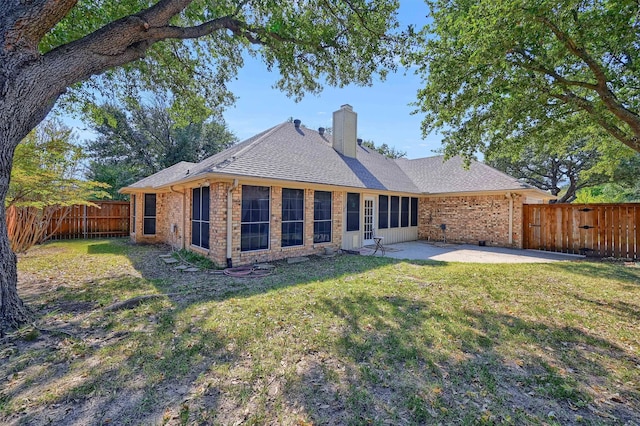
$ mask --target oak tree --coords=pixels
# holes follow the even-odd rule
[[[322,81],[330,85],[371,84],[375,75],[397,66],[395,38],[389,36],[398,26],[396,18],[397,0],[305,0],[293,2],[269,0],[161,0],[152,3],[133,1],[78,2],[74,0],[2,0],[0,6],[0,172],[0,332],[27,320],[26,310],[17,293],[16,257],[8,244],[4,203],[8,190],[14,151],[19,142],[44,118],[64,93],[66,104],[80,104],[88,99],[93,101],[112,92],[133,86],[139,90],[167,90],[175,96],[177,106],[203,115],[217,106],[233,102],[233,97],[226,88],[226,83],[235,76],[245,54],[260,56],[269,70],[277,70],[281,76],[276,87],[297,98],[306,92],[318,93]]]
[[[601,128],[612,138],[636,151],[640,151],[640,51],[639,47],[640,5],[636,0],[598,0],[587,2],[576,0],[428,0],[431,22],[424,30],[423,42],[413,58],[424,78],[425,85],[418,93],[417,110],[425,114],[423,133],[440,130],[444,136],[445,152],[450,155],[459,154],[470,156],[487,146],[497,145],[506,150],[539,128],[549,128],[570,117]]]

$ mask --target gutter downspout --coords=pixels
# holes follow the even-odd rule
[[[509,201],[509,216],[508,231],[509,233],[508,238],[508,242],[510,246],[513,245],[513,205],[514,207],[513,200],[513,194],[507,191],[506,196]]]
[[[182,219],[183,217],[182,229],[181,234],[182,232],[181,245],[181,249],[185,249],[186,245],[185,246],[185,241],[186,219],[186,193],[187,192],[183,191],[182,192],[174,190],[172,184],[169,188],[171,192],[173,192],[178,193],[182,195]]]
[[[228,190],[227,195],[227,217],[226,250],[226,260],[228,268],[232,267],[232,206],[233,208],[232,199],[232,193],[238,186],[238,179],[234,179],[233,184]]]

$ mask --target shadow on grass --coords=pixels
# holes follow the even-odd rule
[[[640,392],[630,386],[615,395],[611,401],[604,392],[598,395],[593,389],[608,389],[619,379],[611,375],[610,362],[639,363],[638,359],[612,343],[574,328],[558,327],[491,312],[466,310],[450,316],[422,302],[400,297],[372,297],[365,292],[341,298],[322,300],[323,305],[341,321],[343,326],[334,346],[326,349],[333,356],[309,354],[302,359],[299,374],[287,393],[294,405],[304,406],[314,424],[430,424],[434,423],[477,424],[508,423],[512,424],[557,422],[570,425],[584,419],[588,422],[616,421],[622,424],[640,421]],[[606,399],[604,408],[594,402],[594,398]],[[509,352],[510,345],[518,347],[518,353]]]
[[[634,267],[628,267],[621,263],[605,262],[579,261],[567,263],[557,263],[552,266],[570,273],[583,275],[589,277],[593,277],[612,280],[614,279],[640,287],[640,268]]]
[[[344,256],[294,265],[276,261],[278,273],[262,279],[238,279],[204,273],[184,274],[162,263],[155,248],[130,246],[125,242],[89,245],[91,254],[126,254],[140,276],[124,275],[92,281],[80,289],[63,289],[49,299],[54,306],[59,301],[84,303],[85,315],[74,309],[73,332],[82,337],[47,335],[12,352],[1,370],[11,376],[9,385],[0,397],[0,421],[12,399],[19,408],[4,420],[37,424],[55,422],[100,424],[215,423],[262,423],[253,414],[279,407],[282,413],[293,407],[316,424],[526,423],[549,422],[549,411],[554,411],[552,422],[575,423],[577,414],[596,424],[603,419],[588,407],[594,404],[594,388],[612,389],[617,378],[612,375],[611,363],[640,363],[621,348],[587,332],[479,309],[455,309],[423,300],[419,289],[406,296],[389,287],[387,293],[371,293],[356,286],[341,292],[338,284],[332,295],[308,296],[318,302],[303,309],[310,315],[329,317],[326,340],[310,341],[294,349],[295,366],[262,373],[266,359],[253,358],[247,348],[256,339],[270,339],[250,329],[240,336],[209,322],[209,318],[224,315],[212,301],[234,303],[239,311],[229,314],[236,321],[246,320],[247,327],[256,326],[243,299],[329,280],[347,281],[349,277],[405,262],[389,258]],[[121,300],[141,294],[159,293],[171,295],[129,310],[91,316],[90,306],[108,306],[116,295]],[[637,389],[625,388],[618,395],[623,402],[605,406],[608,413],[621,420],[639,421],[640,403]],[[276,394],[260,393],[265,374],[273,374],[283,381],[281,401]],[[253,372],[248,380],[232,371],[241,365]],[[39,389],[49,389],[42,403],[34,404]],[[411,265],[435,267],[446,263],[414,261]],[[269,327],[269,333],[287,326],[286,321]],[[276,364],[286,361],[273,354]],[[217,413],[234,413],[221,419]],[[301,315],[300,309],[285,314]],[[584,268],[578,273],[594,273]],[[276,420],[266,417],[263,423]]]

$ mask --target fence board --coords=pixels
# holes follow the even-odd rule
[[[129,202],[123,201],[96,201],[97,207],[91,206],[76,205],[72,207],[70,212],[63,218],[64,212],[60,210],[54,214],[54,218],[48,231],[53,233],[50,239],[56,240],[65,239],[74,239],[104,237],[112,237],[125,236],[129,235],[130,217],[129,206]],[[54,228],[59,219],[61,219],[58,229],[54,232]]]
[[[578,254],[600,257],[612,257],[638,259],[640,246],[640,203],[627,203],[623,204],[556,204],[544,205],[538,204],[524,205],[523,212],[523,222],[524,248],[539,249],[550,251]]]

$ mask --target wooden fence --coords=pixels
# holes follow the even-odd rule
[[[523,240],[524,248],[536,249],[566,253],[581,254],[597,257],[608,257],[638,259],[640,248],[640,203],[628,203],[624,204],[552,204],[546,205],[538,204],[524,205],[523,212]]]
[[[108,237],[116,237],[129,235],[130,220],[129,202],[125,201],[100,201],[95,202],[99,207],[90,206],[76,205],[72,207],[70,212],[65,216],[62,209],[54,213],[49,229],[47,233],[52,233],[51,239],[55,240],[66,239],[74,239]],[[62,215],[62,219],[58,227],[58,222]]]

